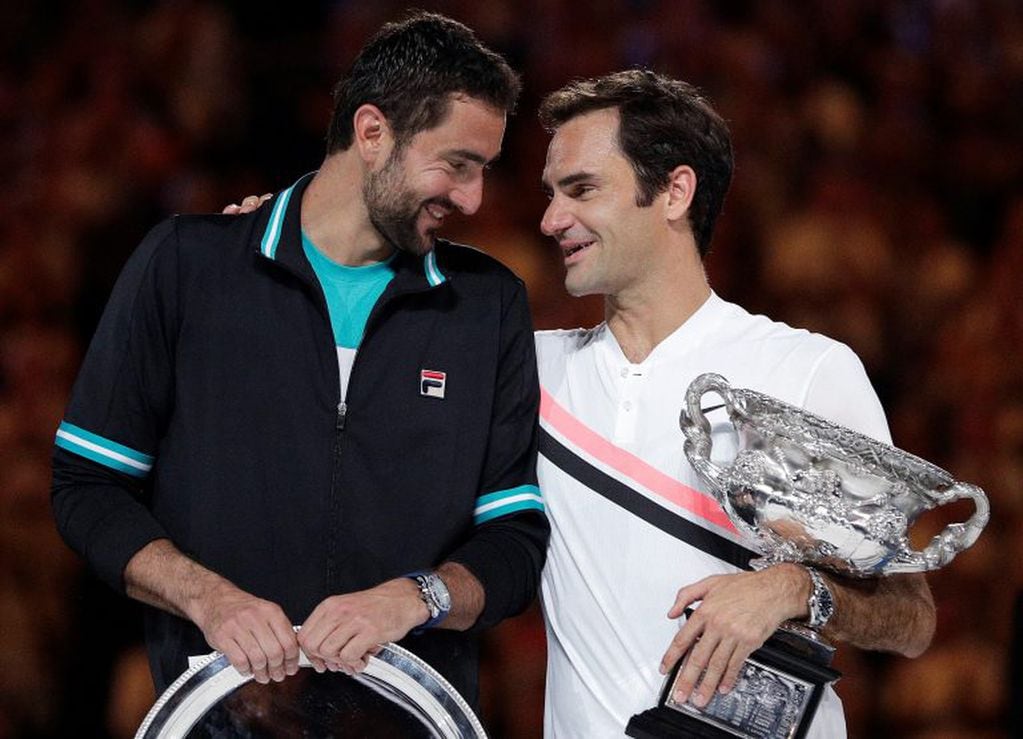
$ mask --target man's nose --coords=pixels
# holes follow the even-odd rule
[[[559,198],[555,196],[550,201],[543,215],[540,225],[541,231],[548,236],[554,236],[558,233],[568,229],[570,218],[568,211],[563,206]]]
[[[470,182],[461,184],[452,191],[451,196],[451,200],[460,211],[466,215],[473,215],[479,208],[481,204],[483,195],[483,177],[477,177]]]

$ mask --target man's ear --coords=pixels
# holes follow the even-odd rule
[[[386,158],[389,154],[393,144],[392,131],[386,118],[380,109],[371,104],[363,104],[355,112],[353,116],[353,142],[357,148],[361,158],[366,164],[371,165],[382,156]]]
[[[697,183],[697,177],[695,172],[689,165],[678,165],[669,175],[665,201],[666,216],[668,221],[677,221],[686,217],[693,200]]]

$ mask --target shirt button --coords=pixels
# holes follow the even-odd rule
[[[631,401],[626,401],[623,403],[623,407],[626,412],[631,411],[632,405]]]
[[[620,374],[622,378],[624,378],[628,377],[629,373],[629,371],[628,367],[623,367],[621,370]]]

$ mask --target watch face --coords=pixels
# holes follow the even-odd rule
[[[434,596],[439,607],[444,611],[450,611],[451,607],[451,599],[449,591],[441,578],[436,575],[431,575],[429,582],[429,586]]]
[[[220,652],[201,659],[160,696],[136,734],[136,739],[204,738],[285,739],[304,737],[391,737],[461,739],[486,739],[482,725],[459,694],[425,662],[395,644],[385,644],[377,656],[371,656],[366,670],[354,676],[303,669],[279,683],[260,684],[240,675]],[[310,667],[303,654],[301,667]]]

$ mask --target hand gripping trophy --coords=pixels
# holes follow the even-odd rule
[[[710,373],[697,377],[688,388],[679,424],[685,437],[684,453],[739,531],[758,547],[763,555],[749,564],[757,570],[779,562],[793,562],[820,568],[847,576],[864,578],[936,570],[974,543],[989,519],[989,504],[981,488],[954,480],[947,472],[920,458],[761,393],[731,387],[724,377]],[[748,658],[731,693],[717,696],[702,710],[672,699],[678,668],[670,675],[657,707],[633,717],[627,733],[634,736],[754,737],[758,739],[801,738],[809,726],[824,686],[840,677],[829,665],[834,650],[814,629],[790,621]],[[963,498],[972,499],[976,509],[967,522],[950,524],[921,551],[914,551],[906,534],[920,513]],[[703,396],[712,392],[720,396],[739,441],[736,457],[725,466],[712,461],[712,429],[701,407]]]

